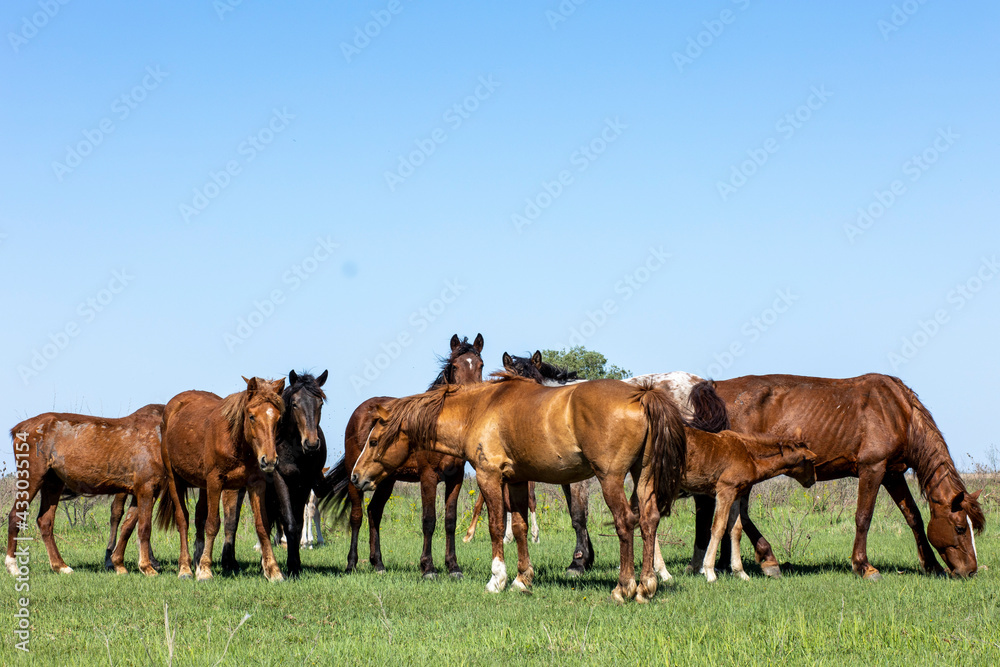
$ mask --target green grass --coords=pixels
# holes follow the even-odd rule
[[[126,564],[133,573],[122,577],[102,571],[107,507],[102,504],[84,526],[70,527],[60,510],[56,537],[66,561],[77,570],[69,576],[51,573],[41,542],[31,543],[31,655],[14,650],[11,630],[16,595],[4,594],[2,664],[169,664],[164,617],[165,603],[174,640],[173,665],[230,664],[647,664],[987,665],[1000,659],[1000,560],[997,556],[1000,484],[993,482],[984,493],[989,528],[978,540],[980,563],[988,568],[969,582],[932,578],[918,574],[914,541],[899,512],[883,496],[869,538],[869,556],[885,577],[878,583],[863,582],[850,572],[849,557],[854,534],[852,483],[820,485],[808,491],[782,483],[762,488],[750,509],[784,561],[790,558],[780,545],[786,543],[795,566],[779,582],[762,577],[744,540],[744,558],[752,580],[744,583],[726,575],[710,586],[702,576],[682,575],[693,533],[693,503],[684,500],[660,528],[666,562],[678,583],[659,590],[652,604],[616,606],[608,598],[617,577],[618,545],[598,493],[591,496],[591,523],[597,555],[596,569],[577,581],[562,577],[575,543],[561,497],[550,488],[539,495],[542,544],[529,546],[537,573],[533,595],[484,593],[491,553],[484,524],[473,543],[457,545],[465,580],[419,578],[419,499],[406,485],[391,502],[384,522],[383,547],[389,573],[375,575],[367,565],[367,523],[362,530],[360,573],[342,574],[348,544],[343,528],[329,528],[326,547],[303,552],[305,572],[301,579],[272,585],[262,578],[247,517],[240,529],[238,555],[245,568],[241,575],[202,583],[176,579],[177,534],[154,533],[154,550],[166,568],[161,576],[149,580],[135,571],[135,543],[129,545]],[[514,546],[506,550],[509,575],[517,569]],[[473,497],[463,491],[462,509],[467,518]],[[435,557],[440,568],[444,540],[435,540]],[[5,587],[12,591],[14,581],[6,574]]]

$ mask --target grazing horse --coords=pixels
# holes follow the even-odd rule
[[[196,524],[205,523],[205,544],[197,565],[196,574],[198,580],[210,579],[214,541],[220,527],[219,508],[221,494],[224,489],[248,488],[257,532],[262,548],[262,566],[266,578],[273,581],[283,579],[268,538],[268,521],[263,497],[266,485],[265,474],[273,473],[277,460],[275,429],[285,408],[281,395],[286,380],[269,381],[254,377],[246,380],[247,388],[224,399],[212,393],[201,391],[185,391],[168,401],[163,414],[161,452],[167,480],[166,492],[162,493],[157,518],[158,525],[165,529],[176,524],[180,535],[179,578],[191,578],[191,558],[188,546],[188,510],[185,500],[187,489],[193,487],[206,490],[205,501],[198,502]]]
[[[384,507],[396,481],[420,482],[423,516],[422,520],[423,544],[420,565],[422,576],[433,579],[437,573],[432,556],[432,541],[436,523],[436,500],[438,483],[445,482],[445,535],[446,539],[445,566],[452,577],[461,578],[462,572],[457,560],[455,545],[458,500],[464,475],[464,458],[418,449],[382,483],[371,497],[368,507],[370,554],[369,561],[376,571],[384,571],[380,542],[380,524]],[[442,361],[442,369],[430,388],[448,385],[463,385],[482,382],[482,351],[485,341],[480,333],[471,345],[466,338],[460,340],[456,333],[450,340],[450,355]],[[327,477],[344,480],[363,450],[377,420],[377,406],[396,399],[389,397],[375,397],[367,400],[356,408],[349,420],[345,434],[345,455]],[[357,565],[357,543],[362,520],[363,494],[351,484],[338,486],[329,483],[322,507],[344,507],[345,496],[350,502],[351,539],[346,570],[351,573]]]
[[[8,519],[7,569],[16,575],[15,547],[20,523],[26,523],[27,505],[40,489],[41,497],[37,522],[53,570],[62,573],[72,572],[59,553],[52,534],[55,513],[60,496],[134,494],[140,509],[140,514],[131,513],[124,526],[121,537],[110,556],[113,568],[119,575],[127,572],[123,564],[125,547],[137,521],[139,525],[139,568],[145,575],[155,575],[150,546],[151,524],[141,518],[141,511],[150,512],[156,496],[164,486],[164,470],[160,454],[159,431],[164,405],[150,404],[123,418],[113,419],[66,413],[45,413],[17,424],[11,431],[18,466],[17,479],[27,479],[27,488],[18,491]]]
[[[651,382],[667,390],[688,426],[707,432],[717,432],[728,428],[725,404],[714,391],[712,382],[686,372],[674,372],[644,375],[628,379],[624,381],[637,386]],[[577,540],[571,564],[566,571],[567,576],[579,576],[592,567],[595,555],[587,526],[589,499],[589,491],[586,481],[562,486]],[[535,381],[545,386],[559,386],[584,382],[576,373],[543,361],[539,350],[531,358],[512,356],[504,352],[503,361],[506,371]],[[654,568],[664,582],[671,578],[663,562],[657,541]],[[482,493],[477,501],[466,541],[472,538],[483,499]]]
[[[636,387],[614,380],[600,380],[552,389],[507,373],[500,373],[495,381],[463,387],[447,386],[378,406],[379,418],[351,474],[351,481],[361,489],[376,488],[417,448],[425,447],[470,461],[487,502],[493,555],[491,578],[485,590],[499,593],[507,584],[502,545],[504,484],[508,492],[518,556],[518,574],[511,587],[525,592],[530,589],[534,573],[527,548],[527,481],[567,484],[597,476],[616,525],[621,551],[619,579],[611,597],[619,602],[632,598],[647,602],[656,592],[657,579],[653,569],[654,540],[661,513],[668,515],[684,471],[685,437],[681,416],[666,392],[648,385]],[[624,479],[630,473],[635,481],[643,551],[639,586],[635,582],[633,544],[636,515],[624,493]]]
[[[282,533],[288,536],[288,555],[286,565],[289,575],[295,577],[301,573],[300,548],[306,509],[313,489],[323,483],[323,468],[327,455],[325,437],[319,425],[326,396],[322,388],[328,377],[328,370],[316,377],[306,373],[298,374],[293,369],[288,376],[289,383],[281,395],[285,409],[278,424],[276,441],[277,461],[275,472],[267,482],[265,494],[265,512],[270,524],[276,524],[276,534]],[[221,559],[222,568],[231,572],[239,568],[235,558],[235,536],[246,489],[223,491],[224,523],[224,542]],[[198,526],[195,561],[199,559],[202,526]]]
[[[689,569],[703,569],[709,583],[716,581],[715,566],[716,552],[724,534],[728,532],[731,538],[731,567],[734,574],[745,580],[750,579],[743,570],[739,546],[741,535],[740,506],[733,501],[748,494],[753,485],[781,474],[790,476],[807,488],[815,483],[816,475],[814,467],[815,455],[802,442],[786,441],[773,437],[746,435],[727,430],[714,434],[688,427],[686,468],[681,487],[683,492],[711,497],[715,503],[715,511],[711,531],[711,540],[700,562],[693,559]]]
[[[879,487],[883,485],[900,509],[915,538],[920,565],[926,573],[944,573],[930,546],[938,550],[952,576],[965,577],[977,572],[977,558],[973,533],[982,531],[986,522],[978,500],[980,492],[968,493],[952,459],[944,439],[927,408],[919,400],[916,394],[899,379],[875,373],[847,379],[835,379],[782,375],[748,376],[716,382],[716,389],[725,401],[734,431],[803,439],[816,455],[815,467],[818,481],[854,476],[859,479],[855,537],[852,559],[853,571],[868,581],[881,578],[867,557],[867,536]],[[931,517],[925,534],[922,518],[903,474],[911,467],[915,472],[923,496],[929,501]],[[778,563],[769,544],[753,525],[742,526],[756,548],[758,561]],[[699,508],[699,544],[705,544],[708,507]]]

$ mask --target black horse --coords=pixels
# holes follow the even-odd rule
[[[323,486],[323,470],[327,456],[326,442],[320,423],[322,406],[327,397],[321,388],[329,376],[326,370],[318,378],[306,373],[298,374],[294,370],[289,373],[289,383],[282,395],[286,410],[278,423],[276,440],[277,462],[275,470],[265,492],[265,509],[269,531],[276,523],[287,538],[288,553],[286,567],[289,575],[295,577],[301,572],[300,541],[303,525],[303,512],[312,491]],[[223,568],[230,571],[238,570],[234,542],[245,490],[223,492],[225,538],[221,560]]]

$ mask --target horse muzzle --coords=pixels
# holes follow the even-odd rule
[[[367,478],[361,479],[357,473],[353,473],[351,477],[351,481],[359,490],[363,492],[371,490],[374,488],[371,480]]]
[[[312,440],[304,439],[302,443],[303,450],[307,452],[313,452],[317,451],[320,447],[320,440],[317,438],[316,440]]]
[[[261,456],[259,462],[260,468],[263,472],[267,473],[271,473],[275,470],[276,460],[268,461],[265,456]]]

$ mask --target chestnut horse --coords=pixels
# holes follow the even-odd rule
[[[412,449],[425,447],[470,461],[487,502],[493,557],[491,578],[485,590],[499,593],[508,583],[502,550],[504,485],[508,493],[518,557],[518,574],[512,585],[515,590],[529,591],[534,574],[527,548],[527,481],[567,484],[597,476],[616,525],[621,551],[619,579],[611,597],[619,602],[632,598],[647,602],[656,592],[657,579],[653,569],[654,540],[661,513],[668,515],[684,471],[685,437],[681,416],[666,391],[647,385],[636,387],[614,380],[599,380],[553,389],[503,372],[492,382],[462,387],[447,386],[378,406],[379,418],[351,474],[351,481],[361,489],[375,488],[409,457]],[[636,516],[624,492],[624,479],[630,473],[635,481],[643,551],[639,586],[635,582],[633,544]]]
[[[627,379],[627,383],[637,385],[647,382],[662,386],[671,395],[687,426],[703,431],[716,432],[728,428],[725,403],[714,391],[712,382],[686,372],[673,372],[645,375]],[[572,523],[577,536],[577,543],[570,566],[566,570],[566,576],[579,576],[592,567],[595,555],[587,526],[588,518],[589,492],[587,482],[562,485]],[[558,386],[583,382],[576,373],[543,361],[540,350],[529,358],[514,356],[504,353],[503,362],[506,371],[535,381],[545,386]],[[481,493],[473,509],[473,518],[464,541],[472,540],[484,498]],[[671,578],[663,562],[657,542],[654,568],[664,582]]]
[[[757,436],[737,433],[727,430],[713,434],[688,427],[686,432],[687,442],[686,470],[681,486],[682,492],[711,497],[715,503],[714,519],[711,528],[711,540],[700,562],[696,562],[697,554],[688,569],[703,569],[709,583],[716,581],[715,566],[716,552],[724,534],[729,532],[731,549],[731,567],[734,574],[745,580],[750,579],[743,570],[739,546],[741,535],[740,506],[735,501],[749,493],[753,485],[779,475],[788,475],[807,488],[815,484],[816,476],[814,465],[815,455],[802,442],[786,441],[770,436]]]
[[[881,578],[867,557],[867,536],[879,487],[884,487],[900,509],[915,538],[920,565],[926,573],[944,573],[930,546],[938,550],[952,576],[963,577],[976,573],[977,561],[973,532],[982,532],[986,522],[978,500],[979,492],[968,493],[952,459],[944,439],[927,408],[919,400],[916,394],[899,379],[875,373],[847,379],[835,379],[782,375],[748,376],[716,382],[716,389],[726,402],[733,429],[742,433],[767,434],[805,440],[816,455],[815,467],[818,481],[857,476],[859,480],[855,537],[852,559],[853,571],[869,581]],[[922,517],[903,474],[911,467],[915,472],[923,496],[929,501],[931,517],[925,535]],[[778,563],[771,548],[755,526],[744,521],[743,528],[756,548],[758,561]],[[708,508],[699,508],[699,544],[705,544]]]
[[[433,579],[438,572],[433,563],[432,541],[436,523],[436,507],[437,485],[445,482],[445,566],[452,577],[462,578],[462,570],[458,564],[455,546],[458,500],[464,475],[464,458],[418,449],[377,488],[368,503],[370,562],[376,571],[385,571],[380,544],[380,524],[384,507],[397,481],[420,483],[423,515],[422,521],[423,543],[420,565],[422,576]],[[482,382],[482,351],[485,341],[480,333],[471,345],[466,338],[460,340],[456,333],[450,340],[450,355],[442,361],[442,369],[430,388],[451,384],[462,385]],[[348,422],[345,434],[345,455],[328,475],[328,479],[345,480],[364,448],[377,419],[377,405],[395,400],[391,397],[375,397],[367,400],[355,409]],[[328,483],[326,492],[317,494],[324,497],[321,507],[345,509],[345,498],[350,501],[351,540],[347,560],[346,572],[354,571],[358,560],[357,547],[363,509],[363,494],[352,485]]]
[[[150,548],[151,523],[142,518],[142,510],[149,514],[156,496],[164,486],[164,470],[160,454],[159,429],[164,406],[152,403],[123,418],[113,419],[66,413],[45,413],[17,424],[11,431],[18,467],[17,480],[27,479],[27,489],[17,491],[16,500],[8,519],[7,569],[16,575],[15,547],[20,525],[26,522],[28,504],[40,489],[41,497],[37,522],[53,570],[62,573],[73,572],[59,554],[52,532],[59,496],[134,494],[141,512],[129,514],[121,536],[110,557],[114,571],[124,575],[124,550],[138,519],[139,526],[139,568],[145,575],[156,575]]]
[[[278,456],[275,472],[267,482],[265,494],[265,513],[270,531],[271,524],[276,525],[275,534],[288,536],[288,553],[286,567],[290,576],[298,576],[301,571],[300,549],[306,509],[313,489],[323,483],[323,468],[327,455],[325,437],[320,425],[322,406],[327,397],[321,388],[329,377],[326,370],[318,378],[307,373],[297,374],[293,369],[288,376],[289,383],[281,395],[285,408],[277,427],[276,451]],[[235,557],[235,536],[246,489],[224,491],[222,497],[224,512],[224,541],[221,559],[222,569],[232,571],[239,569]],[[204,526],[197,524],[195,560],[199,559]]]
[[[198,562],[196,574],[198,580],[210,579],[214,541],[220,527],[219,508],[221,492],[225,489],[248,488],[257,532],[262,548],[262,566],[266,579],[274,581],[284,578],[275,560],[266,528],[268,524],[263,496],[266,485],[265,473],[274,472],[277,459],[275,429],[284,409],[281,393],[286,380],[268,381],[257,377],[245,380],[247,388],[223,399],[212,393],[201,391],[185,391],[168,401],[163,414],[161,453],[166,473],[167,489],[161,496],[157,519],[159,527],[166,529],[176,524],[180,535],[179,578],[191,578],[191,557],[188,545],[188,511],[186,503],[186,490],[191,487],[206,489],[206,504],[199,503],[198,511],[206,514],[204,550]]]

